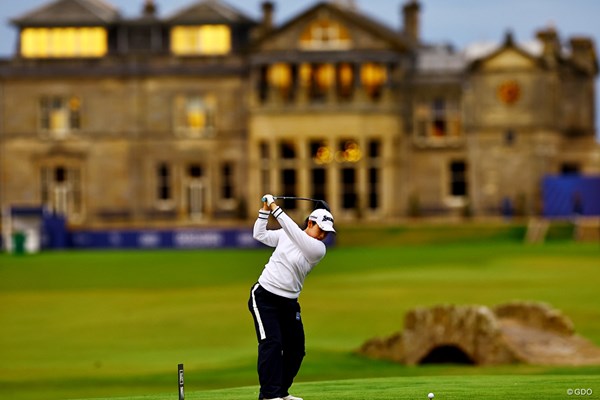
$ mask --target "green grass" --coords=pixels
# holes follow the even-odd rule
[[[597,376],[569,376],[555,375],[533,376],[521,375],[499,376],[470,376],[434,377],[404,377],[325,381],[296,384],[295,389],[307,399],[332,400],[370,400],[427,399],[427,393],[434,393],[436,400],[480,399],[495,400],[555,399],[576,398],[598,398],[593,389],[597,384]],[[186,392],[186,400],[211,400],[215,399],[226,400],[253,399],[257,398],[257,387],[242,387],[238,388],[207,391]],[[173,393],[151,396],[129,397],[130,400],[167,400],[175,398]],[[575,395],[577,389],[585,389],[585,395]],[[592,389],[592,395],[588,395],[588,389]],[[569,390],[574,392],[569,396]]]
[[[211,250],[203,251],[155,251],[61,252],[24,256],[0,255],[0,399],[47,399],[142,396],[157,400],[175,397],[177,363],[185,363],[188,398],[254,399],[256,394],[256,343],[251,318],[246,306],[249,290],[270,254],[270,250]],[[401,331],[405,312],[414,307],[444,303],[493,305],[517,299],[548,302],[571,317],[578,332],[600,345],[600,301],[597,293],[600,280],[600,249],[597,244],[579,244],[557,241],[541,246],[526,246],[505,236],[503,240],[477,240],[451,244],[386,247],[339,247],[331,249],[326,258],[308,278],[301,299],[307,342],[307,356],[295,385],[307,398],[332,399],[342,391],[344,398],[425,398],[428,391],[440,392],[436,399],[466,398],[492,386],[505,396],[484,398],[512,398],[518,388],[549,394],[536,398],[564,398],[567,388],[582,384],[596,389],[589,381],[600,373],[600,367],[550,367],[515,365],[484,368],[452,365],[413,367],[362,358],[352,353],[367,339]]]

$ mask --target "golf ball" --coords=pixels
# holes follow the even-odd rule
[[[434,398],[434,394],[433,393],[429,393],[428,396],[429,399],[433,399]]]

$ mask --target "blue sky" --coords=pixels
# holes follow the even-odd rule
[[[600,1],[596,0],[419,0],[421,4],[421,37],[427,42],[452,44],[458,51],[475,42],[500,42],[508,29],[512,31],[517,42],[531,41],[539,29],[554,26],[564,44],[573,36],[589,36],[595,41],[597,55],[600,36]],[[53,0],[0,0],[0,58],[13,56],[16,44],[16,31],[8,21]],[[354,0],[357,8],[393,28],[400,28],[401,20],[401,7],[406,0]],[[318,1],[312,0],[274,0],[276,8],[275,21],[280,24]],[[117,7],[126,18],[139,16],[144,0],[103,0]],[[224,0],[229,4],[244,12],[251,17],[259,20],[262,0]],[[166,16],[198,0],[155,0],[160,16]],[[597,101],[596,126],[600,125],[600,101]],[[600,92],[600,85],[597,79],[596,84],[597,99]],[[336,0],[348,2],[352,0]]]

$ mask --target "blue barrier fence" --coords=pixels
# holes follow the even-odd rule
[[[263,246],[252,237],[252,229],[192,229],[170,230],[119,230],[97,231],[74,231],[68,233],[68,247],[75,249],[112,248],[127,249],[159,249],[163,248],[180,249],[232,248],[254,248]]]
[[[192,249],[229,248],[259,248],[265,246],[253,238],[252,226],[232,228],[198,228],[126,229],[86,230],[68,230],[66,218],[62,215],[52,213],[43,207],[15,206],[10,208],[11,218],[25,220],[37,230],[41,249]],[[335,243],[334,235],[330,235],[325,242],[328,246]],[[0,234],[0,249],[2,246],[2,238]]]
[[[39,244],[42,249],[185,249],[236,248],[259,248],[265,246],[253,238],[252,226],[232,228],[198,228],[126,229],[86,230],[72,230],[68,229],[65,217],[51,212],[43,207],[25,207],[13,206],[10,212],[13,219],[27,220],[38,232]],[[325,241],[326,245],[333,245],[335,241],[335,235],[329,235]],[[2,241],[0,236],[0,249],[2,246]]]
[[[587,216],[600,216],[600,177],[596,176],[562,176],[548,176],[544,178],[542,186],[543,194],[543,214],[547,217],[568,217],[576,215]]]

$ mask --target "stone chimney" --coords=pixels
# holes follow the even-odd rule
[[[403,28],[404,33],[411,41],[415,43],[419,42],[420,34],[420,26],[419,19],[420,5],[418,0],[411,0],[402,6]]]
[[[142,12],[143,17],[155,17],[157,9],[156,5],[153,0],[145,0]]]
[[[265,33],[273,29],[273,20],[275,7],[273,2],[269,1],[264,1],[262,4],[262,10],[263,14],[261,30],[264,34]]]
[[[551,26],[544,30],[537,31],[536,37],[542,42],[543,50],[542,56],[549,66],[556,66],[557,60],[560,56],[561,50],[558,34],[555,28]]]
[[[598,72],[598,65],[593,40],[587,37],[573,37],[570,39],[571,53],[571,60],[577,65],[581,67],[590,73],[596,75]]]

